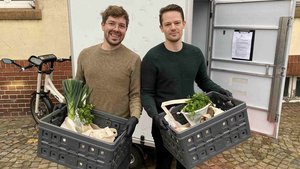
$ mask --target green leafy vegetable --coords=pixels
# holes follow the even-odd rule
[[[85,86],[82,81],[78,80],[70,79],[68,79],[63,81],[63,86],[68,112],[68,117],[73,120],[74,120],[76,112],[78,113],[80,120],[83,124],[89,124],[91,123],[93,119],[93,115],[91,115],[91,111],[93,107],[93,105],[89,104],[87,104],[89,96],[90,96],[91,92],[86,84]]]
[[[78,108],[78,112],[79,116],[81,122],[85,125],[91,124],[93,121],[94,117],[91,113],[91,110],[95,107],[91,104],[86,104],[82,107]]]
[[[195,116],[195,111],[199,110],[200,109],[201,109],[207,105],[211,103],[211,102],[210,98],[203,93],[196,93],[191,97],[189,98],[191,99],[186,102],[187,104],[182,110],[182,111],[187,112],[188,112],[190,117],[193,118],[191,117]]]

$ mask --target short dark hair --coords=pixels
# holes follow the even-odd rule
[[[159,16],[159,21],[161,26],[162,24],[162,16],[165,12],[174,11],[178,11],[181,15],[184,22],[184,16],[183,9],[178,5],[174,4],[170,4],[168,5],[167,6],[160,9]]]
[[[107,20],[109,16],[116,17],[124,17],[126,21],[126,27],[128,27],[129,21],[129,17],[127,12],[122,6],[110,5],[106,10],[101,13],[102,19],[102,24],[104,24]]]

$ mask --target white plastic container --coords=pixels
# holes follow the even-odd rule
[[[210,105],[211,104],[207,104],[206,106],[201,109],[200,109],[196,111],[195,110],[195,115],[191,117],[188,112],[182,112],[184,111],[179,112],[182,113],[187,120],[191,126],[196,126],[194,125],[200,124],[200,120],[201,116],[207,113],[208,108]]]

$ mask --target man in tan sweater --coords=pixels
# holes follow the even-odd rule
[[[133,133],[141,113],[140,88],[140,68],[141,60],[139,56],[128,48],[121,44],[125,36],[128,27],[129,19],[127,12],[121,6],[109,6],[102,14],[101,12],[102,18],[101,27],[104,33],[104,42],[87,48],[81,51],[78,60],[76,79],[81,80],[88,85],[89,88],[92,89],[92,93],[90,97],[90,103],[94,104],[96,109],[105,112],[107,112],[120,117],[128,118],[126,126],[127,131],[126,136],[131,137]]]

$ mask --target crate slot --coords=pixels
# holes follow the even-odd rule
[[[79,161],[78,159],[77,165],[78,167],[83,168],[84,168],[85,164],[83,161]]]
[[[45,156],[49,156],[49,152],[47,148],[41,148],[41,154]]]
[[[234,124],[236,120],[235,117],[231,117],[230,120],[230,124]]]
[[[205,130],[203,136],[204,134],[204,138],[210,138],[212,136],[211,133],[210,129],[207,129]]]
[[[237,119],[240,121],[245,119],[244,116],[244,112],[241,113],[237,115]]]
[[[59,157],[59,161],[64,162],[65,158],[65,155],[64,154],[60,154]]]
[[[67,141],[67,139],[63,137],[62,137],[61,141],[62,143],[66,143]]]
[[[50,139],[51,135],[50,137],[51,134],[47,131],[43,130],[45,131],[42,131],[42,137],[45,139]]]
[[[224,138],[225,144],[226,146],[230,146],[232,143],[231,139],[229,134],[227,134]]]
[[[58,154],[57,150],[53,149],[54,150],[50,151],[50,158],[52,158],[56,160],[57,158],[58,160]]]

